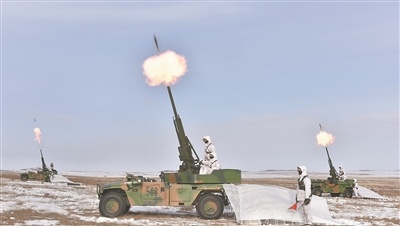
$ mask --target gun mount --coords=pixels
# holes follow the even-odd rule
[[[200,167],[198,163],[199,162],[199,158],[191,143],[189,139],[186,135],[183,126],[182,121],[180,117],[177,112],[172,94],[172,92],[170,86],[167,87],[170,99],[174,114],[174,118],[173,120],[175,128],[179,143],[180,146],[178,148],[180,161],[182,161],[182,163],[179,168],[179,172],[185,172],[197,174],[199,173],[199,169]],[[194,153],[196,157],[197,158],[194,158],[192,153]]]

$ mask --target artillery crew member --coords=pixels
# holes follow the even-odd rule
[[[205,144],[205,153],[204,160],[201,160],[200,174],[211,174],[213,170],[218,169],[222,168],[221,167],[216,153],[214,144],[212,144],[210,136],[205,136],[204,138],[203,136],[203,141]]]
[[[214,144],[211,141],[211,140],[210,136],[205,136],[204,138],[203,136],[203,141],[205,144],[205,152],[206,154],[211,153],[215,153],[216,151]]]
[[[347,178],[347,176],[343,168],[341,167],[343,166],[339,166],[339,180],[346,180]]]
[[[354,188],[353,189],[354,193],[354,197],[358,198],[359,197],[358,186],[357,179],[354,179]]]
[[[296,202],[301,206],[298,208],[301,208],[304,217],[305,225],[312,225],[312,220],[311,207],[310,203],[312,194],[311,189],[311,181],[307,174],[307,170],[305,166],[298,166],[297,169],[299,175],[297,189],[296,198]]]

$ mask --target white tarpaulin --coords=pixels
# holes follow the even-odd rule
[[[369,199],[367,198],[376,199],[380,199],[384,200],[387,199],[386,197],[382,196],[375,192],[367,188],[362,186],[358,186],[358,196],[362,198],[366,198]]]
[[[69,185],[80,185],[80,184],[70,181],[69,179],[61,175],[57,174],[56,175],[52,175],[50,178],[51,182],[54,183],[65,183]]]
[[[235,185],[231,184],[224,184],[224,188],[235,213],[237,222],[241,224],[259,224],[263,223],[274,224],[299,223],[303,222],[302,214],[300,213],[301,209],[296,211],[289,209],[295,202],[295,195],[297,191],[277,186],[268,186],[248,184]],[[340,225],[340,223],[334,221],[330,215],[326,199],[321,197],[313,196],[310,204],[313,217],[313,223],[321,225]]]

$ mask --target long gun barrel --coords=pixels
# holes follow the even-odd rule
[[[199,171],[199,167],[196,163],[200,160],[198,156],[185,133],[183,126],[182,121],[177,112],[173,98],[170,86],[167,87],[174,114],[174,124],[180,146],[178,148],[179,153],[179,157],[182,162],[181,166],[180,164],[179,172],[183,172],[184,171],[193,173],[197,174]],[[192,154],[192,149],[195,156],[196,154],[196,158],[195,160]]]
[[[337,180],[338,179],[338,175],[336,170],[333,165],[328,151],[328,149],[325,145],[325,149],[327,154],[329,167],[330,167],[330,175],[333,180]],[[322,126],[323,125],[319,124],[320,129],[322,132]]]
[[[45,163],[44,159],[41,148],[40,151],[41,154],[42,168],[43,171],[48,171],[48,169]]]
[[[328,150],[328,149],[329,148],[325,147],[328,158],[328,161],[330,169],[330,174],[331,178],[336,180],[337,178],[338,180],[338,175],[336,170],[332,163]]]

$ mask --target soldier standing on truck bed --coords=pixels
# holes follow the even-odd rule
[[[296,202],[299,203],[300,207],[298,207],[302,209],[303,216],[304,214],[305,225],[312,225],[312,220],[311,207],[310,205],[312,193],[311,192],[311,181],[307,174],[307,170],[305,166],[298,166],[297,169],[299,175],[297,189],[296,198]]]
[[[211,174],[213,170],[218,169],[222,168],[221,167],[216,153],[214,144],[212,144],[210,136],[205,136],[204,138],[203,136],[203,141],[205,144],[205,153],[204,160],[201,160],[200,174]]]

